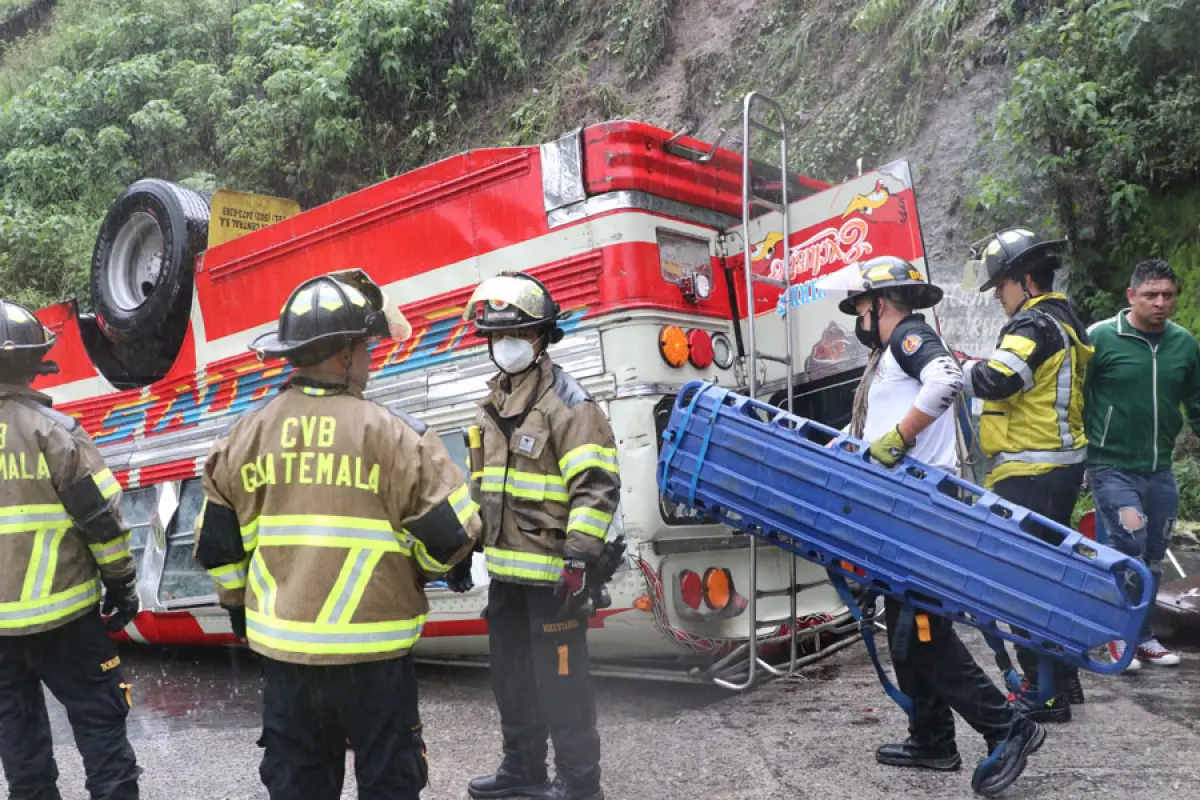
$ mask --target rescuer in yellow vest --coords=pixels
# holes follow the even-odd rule
[[[216,581],[222,605],[229,609],[235,632],[263,657],[265,684],[261,776],[272,800],[333,800],[341,797],[347,741],[354,750],[359,798],[413,800],[426,784],[427,774],[411,649],[419,639],[429,606],[423,590],[426,580],[444,578],[455,592],[471,589],[470,560],[481,525],[468,486],[436,432],[414,418],[362,398],[370,368],[369,341],[387,334],[404,339],[412,330],[364,272],[356,271],[305,280],[286,301],[277,330],[259,337],[250,347],[264,356],[284,356],[296,370],[277,396],[260,408],[244,415],[215,443],[204,468],[205,505],[197,525],[196,557]]]
[[[42,684],[65,706],[85,768],[88,792],[93,800],[137,800],[139,769],[125,730],[130,688],[123,683],[117,649],[106,633],[122,630],[137,614],[136,573],[129,547],[129,532],[120,514],[121,488],[92,441],[75,419],[52,410],[50,398],[30,388],[35,376],[58,372],[55,363],[42,360],[55,341],[32,312],[17,304],[0,300],[0,709],[0,756],[12,798],[58,798],[57,771]],[[104,613],[115,611],[105,622],[100,617],[101,585],[104,589]]]
[[[966,364],[966,392],[985,401],[980,422],[980,445],[989,462],[985,485],[1002,497],[1068,527],[1081,487],[1088,450],[1083,421],[1083,386],[1088,363],[1094,351],[1083,324],[1065,296],[1052,290],[1054,271],[1063,266],[1059,253],[1066,242],[1046,239],[1026,228],[1013,228],[996,232],[974,248],[988,277],[979,291],[993,290],[1009,319],[1000,332],[997,348],[985,359]],[[1056,694],[1043,706],[1021,701],[1026,715],[1040,722],[1065,722],[1071,719],[1069,704],[1084,702],[1077,668],[1055,661]],[[1037,687],[1037,654],[1019,646],[1017,652],[1027,684]]]
[[[611,576],[613,545],[605,543],[619,499],[620,483],[613,432],[603,412],[576,380],[553,363],[545,348],[561,340],[561,311],[543,284],[523,273],[508,273],[484,281],[473,294],[464,314],[488,340],[489,352],[500,373],[492,379],[476,420],[482,440],[472,443],[472,470],[484,524],[484,548],[490,579],[487,612],[491,670],[503,735],[503,758],[496,773],[470,781],[468,792],[472,798],[537,797],[549,800],[602,800],[599,739],[586,638],[587,620],[582,608],[604,579]],[[547,787],[547,736],[555,747],[556,779]]]

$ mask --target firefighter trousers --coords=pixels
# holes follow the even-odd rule
[[[33,635],[0,637],[0,756],[12,800],[61,800],[56,784],[59,772],[52,751],[52,738],[43,689],[43,683],[65,708],[86,773],[86,788],[92,800],[138,800],[140,771],[125,729],[129,703],[122,677],[116,646],[108,636],[96,610],[54,629]]]
[[[1004,499],[1022,506],[1070,528],[1072,514],[1081,490],[1084,473],[1084,464],[1053,468],[1041,475],[1013,477],[997,481],[992,488],[997,495]],[[1023,647],[1016,646],[1017,658],[1026,681],[1036,686],[1038,673],[1038,653]],[[1056,685],[1056,694],[1064,691],[1068,681],[1078,681],[1078,669],[1055,659],[1053,672]]]
[[[487,611],[492,681],[502,725],[504,760],[503,769],[514,774],[538,777],[545,774],[548,735],[554,743],[557,774],[573,784],[588,785],[600,783],[600,746],[586,637],[587,623],[585,618],[558,619],[559,605],[552,586],[530,586],[493,579],[490,584]]]
[[[912,699],[914,711],[910,721],[910,735],[915,742],[934,749],[945,750],[955,749],[955,725],[952,711],[956,712],[987,741],[990,748],[1007,737],[1015,712],[1003,693],[993,684],[962,643],[949,620],[929,614],[929,641],[920,641],[918,625],[903,631],[898,623],[904,604],[892,598],[885,598],[885,617],[889,635],[889,645],[899,688]],[[897,639],[907,634],[906,643]]]
[[[359,800],[416,800],[427,781],[428,773],[418,707],[417,680],[410,655],[398,658],[345,665],[323,666],[292,664],[263,657],[264,689],[263,735],[257,744],[265,749],[259,773],[271,800],[336,800],[342,796],[347,744],[353,749]]]

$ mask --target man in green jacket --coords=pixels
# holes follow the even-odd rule
[[[1178,490],[1172,469],[1174,445],[1186,415],[1188,423],[1200,434],[1200,349],[1193,334],[1168,320],[1174,311],[1179,288],[1177,276],[1165,261],[1148,259],[1135,267],[1127,294],[1130,308],[1088,329],[1095,349],[1085,386],[1085,426],[1089,444],[1087,476],[1097,506],[1097,529],[1107,532],[1111,546],[1146,563],[1158,583],[1174,527],[1178,506]],[[1164,666],[1179,665],[1179,657],[1162,646],[1153,636],[1148,616],[1137,643],[1137,656],[1128,669],[1139,669],[1141,660]],[[1109,649],[1115,661],[1124,653],[1124,642],[1112,642]]]

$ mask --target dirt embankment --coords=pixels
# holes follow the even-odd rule
[[[48,19],[51,12],[57,4],[57,0],[32,0],[31,2],[15,7],[0,19],[0,44],[12,41],[43,25]]]

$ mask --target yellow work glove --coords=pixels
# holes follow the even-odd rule
[[[877,462],[887,467],[893,467],[908,451],[913,445],[905,440],[897,426],[886,433],[870,444],[870,454]]]

